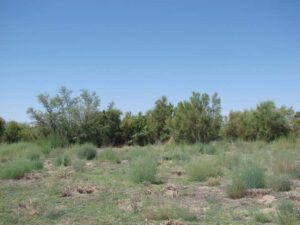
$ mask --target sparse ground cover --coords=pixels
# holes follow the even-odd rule
[[[130,147],[97,149],[91,145],[75,146],[68,148],[47,150],[39,145],[22,143],[0,146],[0,224],[121,224],[178,224],[274,224],[287,225],[300,223],[300,165],[300,140],[285,139],[271,143],[257,142],[217,142],[206,145],[201,144],[187,145],[157,145],[142,147]]]

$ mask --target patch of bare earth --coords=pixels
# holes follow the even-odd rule
[[[79,196],[82,195],[86,194],[87,195],[92,194],[97,192],[102,191],[102,189],[98,187],[77,187],[73,188],[68,188],[63,191],[60,196],[63,197]]]

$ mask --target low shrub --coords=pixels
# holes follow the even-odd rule
[[[261,166],[251,162],[249,162],[242,168],[241,169],[241,178],[244,183],[246,188],[248,189],[255,188],[264,188],[265,186],[265,174],[264,170]]]
[[[98,154],[97,159],[100,161],[110,161],[116,163],[121,163],[121,159],[117,152],[115,150],[111,149],[107,149],[107,150],[102,151]]]
[[[97,149],[94,145],[90,144],[83,144],[85,145],[78,146],[77,153],[78,157],[81,159],[91,160],[95,158],[97,154]]]
[[[244,197],[246,194],[246,185],[241,175],[238,171],[233,171],[231,175],[231,183],[226,187],[226,191],[229,197],[233,199],[238,199]]]
[[[131,163],[129,170],[129,174],[130,178],[133,182],[138,183],[149,182],[153,183],[156,181],[157,165],[158,167],[157,161],[154,157],[148,156],[143,156],[145,157],[140,157]]]
[[[64,154],[61,154],[57,156],[54,160],[54,165],[58,167],[59,166],[70,166],[71,164],[71,159],[68,155]]]
[[[203,160],[204,159],[200,160],[194,161],[189,164],[186,169],[186,173],[187,173],[191,180],[196,181],[205,181],[207,178],[212,177],[217,177],[221,175],[222,175],[222,169],[219,165],[218,161],[213,159],[209,159]]]
[[[290,177],[287,175],[276,175],[269,177],[268,182],[268,187],[272,188],[274,191],[278,191],[282,192],[291,190],[291,186]]]
[[[33,171],[34,170],[38,170],[43,168],[43,163],[40,161],[31,161],[24,159],[15,159],[17,160],[10,161],[4,164],[0,170],[0,178],[3,179],[19,179],[23,177],[26,173],[29,173]]]

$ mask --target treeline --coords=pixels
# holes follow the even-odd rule
[[[271,141],[278,138],[291,135],[300,136],[300,112],[294,112],[292,108],[278,107],[271,101],[260,102],[255,109],[240,111],[231,111],[227,117],[223,117],[221,113],[221,100],[217,94],[210,95],[193,92],[189,100],[180,102],[175,106],[171,104],[165,96],[157,100],[153,108],[145,113],[139,113],[135,115],[129,112],[123,114],[112,102],[106,109],[100,110],[100,100],[96,93],[82,90],[79,96],[73,97],[71,91],[62,87],[56,95],[40,94],[38,100],[43,110],[29,108],[27,112],[33,121],[32,125],[18,123],[14,121],[6,122],[0,117],[0,141],[10,143],[21,141],[29,141],[48,140],[56,146],[64,146],[74,143],[84,143],[89,142],[99,146],[143,145],[166,142],[170,140],[180,143],[208,142],[219,139],[234,140],[238,139],[250,141],[257,140]]]

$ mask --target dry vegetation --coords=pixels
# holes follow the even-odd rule
[[[3,144],[0,148],[0,178],[0,192],[1,196],[0,207],[0,224],[179,224],[299,224],[300,212],[300,182],[299,178],[300,170],[299,140],[281,139],[271,143],[257,142],[215,142],[209,145],[198,144],[190,145],[157,145],[142,147],[132,147],[97,149],[91,145],[74,146],[46,151],[38,144],[20,143],[8,145]]]

